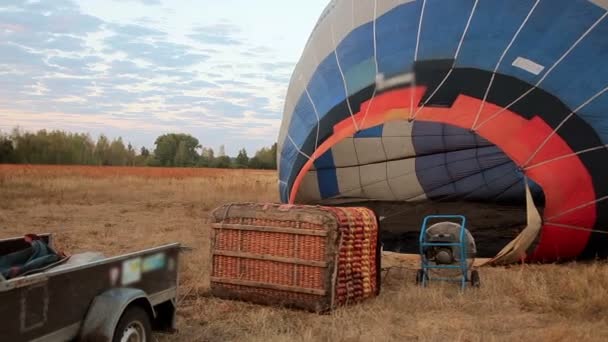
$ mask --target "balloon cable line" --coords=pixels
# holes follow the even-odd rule
[[[317,121],[316,133],[315,146],[315,153],[318,147],[320,131],[320,116],[318,112],[317,108],[308,90],[308,85],[304,83],[306,93],[313,107],[313,109],[315,113]],[[315,61],[315,65],[320,65],[320,62],[318,57],[314,49],[309,49],[311,52],[312,57]],[[302,75],[300,75],[300,79],[301,78],[303,83]]]
[[[522,169],[527,170],[528,170],[545,165],[549,163],[567,158],[579,155],[586,153],[608,148],[608,144],[605,144],[571,153],[553,158],[527,166]]]
[[[312,158],[309,155],[302,151],[294,141],[289,133],[287,136],[290,141],[299,153],[305,157],[310,160]]]
[[[377,55],[377,38],[376,34],[377,30],[376,31],[377,13],[377,1],[379,0],[374,0],[374,16],[372,28],[373,42],[374,61],[375,69],[375,76],[377,80],[379,71],[379,67]],[[365,122],[372,104],[377,92],[377,83],[374,87],[371,99],[370,99],[364,115],[361,121],[361,127],[365,127]]]
[[[416,38],[416,43],[414,53],[414,65],[418,58],[418,54],[420,38],[421,29],[426,5],[426,0],[423,0],[422,6],[419,19]],[[413,120],[414,106],[414,93],[412,90],[410,93],[410,111],[408,120]],[[414,77],[412,81],[412,89],[416,89],[416,78]]]
[[[359,185],[358,189],[360,190],[364,197],[365,195],[365,190],[362,183],[362,179],[360,167],[359,167],[357,171],[357,177]],[[359,165],[361,164],[358,151],[356,147],[355,138],[351,139],[353,146],[354,151],[357,165]]]
[[[385,173],[385,177],[386,177],[385,181],[388,188],[392,196],[396,201],[398,198],[393,189],[390,185],[389,180],[389,171],[388,162],[384,163]],[[384,137],[380,137],[380,141],[385,158],[388,161],[389,159],[386,147],[384,143]],[[361,174],[361,167],[359,170]]]
[[[545,225],[553,226],[572,230],[587,231],[592,233],[607,234],[608,234],[608,230],[606,229],[595,229],[583,227],[572,225],[557,223],[550,222],[546,222]]]
[[[488,96],[493,84],[496,74],[506,55],[533,13],[541,0],[536,0],[536,1],[519,27],[512,38],[500,57],[495,66],[490,80],[485,92],[484,96],[477,113],[475,118],[471,127],[473,129],[477,123],[483,110],[485,104]]]
[[[334,53],[335,58],[338,68],[342,81],[345,93],[346,101],[350,116],[353,122],[354,128],[355,126],[356,131],[359,131],[359,127],[357,123],[351,106],[349,93],[347,84],[345,76],[341,67],[340,61],[338,55],[338,46],[335,39],[335,35],[334,31],[333,22],[330,22],[331,36],[334,48],[333,55]]]
[[[478,130],[482,126],[507,110],[524,98],[534,90],[538,88],[542,82],[546,79],[557,66],[574,50],[584,38],[598,26],[608,15],[608,11],[607,11],[598,19],[576,40],[569,48],[545,73],[536,83],[535,85],[531,87],[524,93],[505,107],[497,111],[475,127],[473,127],[473,130]]]
[[[571,208],[560,213],[547,218],[547,220],[551,220],[556,218],[561,217],[567,214],[587,207],[600,202],[604,201],[608,199],[608,196],[604,196],[602,197],[592,201],[587,202],[578,206]]]
[[[457,60],[462,46],[467,33],[470,26],[471,21],[474,16],[479,0],[475,0],[475,2],[472,8],[465,27],[462,34],[454,56],[452,66],[438,86],[434,90],[431,94],[416,111],[413,116],[410,117],[410,120],[414,120],[420,111],[424,108],[426,104],[428,104],[435,95],[442,87],[452,73],[456,65]]]
[[[608,86],[602,90],[597,93],[583,103],[563,119],[560,123],[544,140],[536,149],[530,156],[522,166],[524,168],[529,165],[529,164],[534,158],[538,153],[546,144],[569,119],[590,103],[603,94],[608,90]]]
[[[319,140],[320,126],[320,117],[318,111],[314,102],[312,98],[309,93],[307,85],[304,85],[305,92],[311,104],[316,117],[317,122],[316,127],[315,149],[315,152],[317,149]]]

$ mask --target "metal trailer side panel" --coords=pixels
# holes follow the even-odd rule
[[[27,341],[42,337],[50,337],[59,330],[79,325],[85,320],[89,307],[96,296],[111,288],[122,287],[141,289],[148,295],[153,305],[159,304],[162,299],[170,298],[170,293],[175,293],[177,286],[177,269],[179,246],[172,246],[155,248],[122,256],[102,260],[72,268],[38,274],[11,280],[0,286],[14,286],[14,288],[4,289],[0,288],[0,336],[8,341]]]

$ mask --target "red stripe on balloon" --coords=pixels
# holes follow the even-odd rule
[[[484,103],[477,123],[483,123],[486,119],[492,118],[480,127],[476,133],[497,146],[519,166],[523,166],[543,142],[551,136],[528,164],[532,165],[561,156],[575,153],[558,134],[551,135],[554,130],[539,117],[534,117],[529,120],[511,111],[490,103]],[[555,218],[551,222],[582,227],[593,227],[596,220],[596,211],[595,204],[585,205],[596,200],[591,176],[578,156],[572,156],[537,166],[525,172],[527,176],[541,186],[545,195],[545,208],[543,214],[545,218],[554,216],[573,208],[582,207]],[[539,242],[535,250],[528,257],[529,261],[566,259],[575,257],[583,251],[590,237],[591,232],[557,227],[548,224],[543,226]],[[384,115],[392,109],[409,108],[411,88],[396,90],[381,94],[363,104],[360,111],[353,116],[360,130],[375,126],[391,120],[408,118]],[[461,94],[450,108],[428,107],[417,109],[416,120],[442,123],[470,129],[482,104],[481,100]],[[356,133],[355,124],[350,116],[334,126],[334,134],[321,144],[313,156],[300,171],[292,188],[290,203],[295,202],[296,194],[304,176],[310,169],[315,159],[320,156],[341,140]],[[414,103],[418,104],[426,89],[423,87],[416,87],[414,95]],[[502,111],[499,115],[492,117],[497,111]]]

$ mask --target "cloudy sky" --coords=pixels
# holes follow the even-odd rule
[[[202,145],[216,148],[223,143],[227,153],[232,155],[243,146],[252,154],[258,148],[272,144],[277,138],[288,81],[307,38],[328,0],[40,0],[0,0],[0,131],[7,132],[17,125],[25,130],[60,129],[76,132],[89,132],[95,139],[101,132],[112,137],[121,136],[135,145],[152,147],[156,136],[168,132],[186,132],[198,137]]]

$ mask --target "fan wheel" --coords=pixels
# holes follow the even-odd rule
[[[472,270],[471,273],[470,278],[470,282],[472,287],[479,288],[480,286],[480,279],[479,272],[476,270]]]
[[[421,287],[424,283],[423,280],[426,280],[428,283],[428,277],[422,269],[418,269],[416,273],[416,285],[421,285]]]

